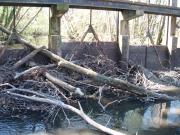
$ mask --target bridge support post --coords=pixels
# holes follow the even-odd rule
[[[125,62],[128,62],[129,60],[129,41],[130,37],[129,24],[129,20],[131,20],[141,16],[145,13],[144,12],[140,10],[135,11],[131,11],[125,10],[123,11],[122,12],[122,19],[120,23],[120,31],[119,42],[119,46],[121,54],[121,60]]]
[[[167,41],[168,46],[167,44],[168,48],[170,57],[170,66],[173,67],[175,66],[175,54],[177,47],[178,41],[178,37],[176,35],[176,26],[177,18],[175,16],[171,16],[173,17],[170,17],[169,26],[169,32],[167,37],[168,39],[167,38],[168,42]],[[172,0],[171,3],[172,6],[177,7],[177,0]]]
[[[120,31],[119,42],[119,46],[121,54],[121,60],[127,62],[128,62],[129,58],[129,21],[125,20],[121,20],[120,25]]]
[[[50,50],[55,53],[59,55],[61,55],[61,48],[60,50],[62,42],[61,35],[61,19],[64,14],[68,11],[69,7],[69,6],[65,4],[60,4],[62,5],[55,5],[51,6],[51,16],[49,22],[49,44],[48,46],[49,50]]]

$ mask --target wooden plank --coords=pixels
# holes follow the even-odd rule
[[[142,3],[138,2],[132,2],[121,0],[122,1],[106,0],[37,0],[0,0],[0,5],[11,5],[32,6],[49,6],[55,4],[67,4],[72,8],[96,9],[107,10],[119,11],[126,10],[142,10],[146,13],[151,14],[157,14],[162,15],[175,16],[180,17],[180,8],[175,7],[158,5]]]

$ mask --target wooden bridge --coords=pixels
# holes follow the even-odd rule
[[[0,5],[3,6],[27,6],[50,7],[52,12],[52,13],[50,20],[49,49],[55,52],[57,52],[59,47],[61,43],[60,28],[60,20],[64,13],[68,11],[69,7],[70,8],[95,9],[102,10],[121,11],[123,19],[119,22],[120,28],[118,28],[117,33],[119,33],[119,39],[118,37],[119,47],[122,55],[122,59],[127,60],[128,60],[129,56],[129,20],[139,17],[146,13],[149,14],[162,15],[167,16],[171,16],[170,27],[171,27],[170,31],[171,43],[168,44],[168,46],[170,54],[171,54],[174,48],[176,48],[177,44],[176,29],[176,18],[180,16],[180,8],[177,7],[177,0],[172,0],[172,2],[171,6],[167,6],[151,4],[144,3],[138,2],[134,2],[127,0],[0,0]]]
[[[129,10],[131,11],[142,10],[146,13],[153,14],[167,15],[180,17],[180,8],[175,8],[177,7],[159,5],[142,3],[138,2],[131,2],[127,0],[0,0],[0,4],[3,5],[8,5],[15,6],[13,5],[20,6],[18,5],[25,6],[35,6],[48,7],[52,5],[62,4],[66,4],[69,5],[70,8],[75,8],[92,9],[109,10],[116,11]]]

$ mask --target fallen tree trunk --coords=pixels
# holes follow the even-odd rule
[[[37,96],[31,96],[23,95],[16,93],[14,93],[14,92],[10,90],[6,92],[9,94],[17,97],[18,97],[34,101],[39,102],[46,103],[61,107],[65,109],[69,110],[75,113],[85,120],[87,123],[99,130],[105,133],[112,135],[127,135],[124,133],[122,133],[109,128],[102,125],[98,123],[93,120],[87,115],[84,112],[79,102],[79,105],[80,109],[78,109],[59,100],[56,100],[52,98],[51,99],[47,97],[42,94],[37,93],[32,91],[27,90],[23,90],[23,92],[25,92],[30,93],[34,95],[34,94]],[[17,91],[19,90],[17,89],[16,89]],[[21,89],[20,91],[22,91]]]
[[[163,96],[163,94],[160,98],[160,95],[155,93],[153,93],[137,86],[127,82],[126,81],[115,78],[107,77],[103,75],[97,73],[90,69],[85,69],[87,68],[82,67],[70,62],[55,54],[45,49],[41,51],[42,53],[51,59],[57,62],[59,62],[60,67],[61,66],[77,72],[87,75],[87,76],[92,78],[96,81],[120,88],[121,89],[123,89],[141,96],[147,96],[148,93],[148,96],[152,96],[158,98],[168,100],[173,100],[167,96]],[[37,48],[33,45],[24,40],[21,39],[20,42],[34,49],[36,49]]]
[[[70,62],[55,54],[51,52],[46,49],[43,49],[41,52],[48,57],[53,60],[59,63],[60,66],[85,75],[91,78],[95,81],[106,84],[122,89],[130,92],[135,94],[139,96],[151,98],[155,99],[170,100],[176,100],[176,98],[170,97],[166,95],[162,94],[157,94],[159,93],[152,92],[141,87],[139,87],[126,81],[116,78],[107,77],[107,76],[99,74],[94,71],[90,69],[87,69],[85,68]],[[38,49],[35,47],[36,46],[32,44],[23,39],[19,38],[18,39],[19,42],[28,46],[34,49]],[[6,32],[6,34],[9,34],[11,32]],[[8,31],[7,29],[6,31]]]
[[[140,96],[147,96],[149,98],[161,99],[166,100],[176,100],[172,97],[169,97],[169,96],[152,92],[143,88],[137,86],[126,81],[116,78],[107,77],[107,76],[99,74],[94,71],[90,69],[87,69],[85,68],[70,62],[55,54],[45,49],[41,51],[43,54],[47,56],[51,59],[57,62],[59,62],[58,64],[62,67],[72,70],[85,75],[91,78],[95,81],[106,84],[122,89],[130,92]],[[32,45],[28,43],[28,45],[29,45],[34,48],[36,48]]]
[[[37,49],[36,49],[22,59],[15,63],[13,67],[15,69],[19,68],[19,67],[35,56],[36,54],[44,49],[45,49],[44,45],[43,47],[41,47]]]

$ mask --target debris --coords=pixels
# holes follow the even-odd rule
[[[133,97],[143,102],[152,102],[161,100],[166,101],[179,99],[179,97],[171,96],[166,94],[154,87],[155,83],[158,87],[158,84],[164,85],[168,82],[160,78],[154,73],[140,66],[129,64],[129,70],[125,71],[119,68],[119,66],[105,56],[94,57],[92,56],[85,56],[85,61],[74,61],[76,62],[69,61],[49,51],[43,47],[39,48],[34,47],[33,45],[18,37],[18,41],[23,44],[34,50],[30,54],[26,54],[26,56],[10,61],[0,66],[0,105],[6,108],[21,111],[27,110],[48,112],[55,105],[74,112],[84,119],[89,124],[102,131],[112,135],[123,135],[125,134],[108,128],[95,122],[85,114],[80,104],[81,99],[90,99],[95,100],[105,110],[109,106],[127,99],[129,97]],[[47,65],[43,65],[32,60],[32,64],[28,64],[30,59],[34,57],[38,53],[51,59]],[[108,103],[103,103],[103,99],[108,99],[109,97]],[[73,104],[78,104],[80,109],[75,108]],[[21,67],[26,62],[26,66]]]

